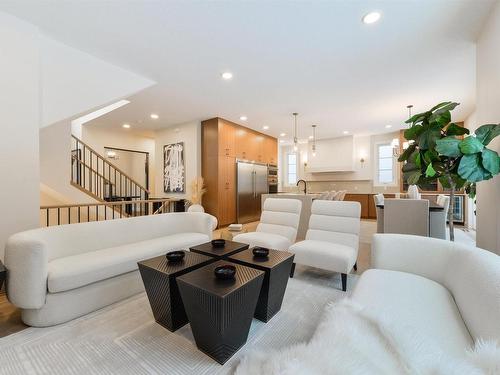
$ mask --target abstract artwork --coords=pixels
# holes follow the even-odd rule
[[[183,141],[182,142],[164,145],[164,192],[169,193],[185,193],[185,178],[184,155],[184,145]]]

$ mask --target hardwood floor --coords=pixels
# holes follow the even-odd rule
[[[20,310],[8,302],[4,289],[0,293],[0,338],[17,332],[28,327],[22,323]],[[361,227],[360,246],[358,260],[358,269],[356,274],[360,274],[365,270],[369,268],[370,250],[369,240],[371,237],[373,230],[373,221],[363,220]],[[258,222],[253,223],[245,224],[245,228],[249,231],[255,231]],[[214,238],[219,238],[221,230],[216,230],[214,233]]]
[[[22,330],[28,327],[22,323],[20,310],[8,302],[4,288],[0,293],[0,338],[14,333]]]

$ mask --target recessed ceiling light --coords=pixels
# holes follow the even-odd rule
[[[123,128],[128,129],[131,127],[130,124],[125,123],[125,124],[122,125]]]
[[[266,125],[262,127],[264,131],[265,130],[268,130],[269,128],[270,127]]]
[[[282,137],[286,136],[286,133],[280,133],[281,138]]]
[[[312,134],[311,136],[310,134],[309,139],[313,139],[314,138]]]
[[[392,125],[385,125],[386,130],[387,129],[392,128]]]
[[[149,116],[153,119],[158,119],[159,117],[159,115],[158,114],[154,114],[154,113]]]
[[[243,121],[247,121],[248,117],[246,116],[240,116],[240,120]]]
[[[347,130],[343,131],[343,134],[349,134],[349,131],[345,131]]]
[[[221,77],[225,80],[229,80],[233,78],[233,74],[230,72],[223,72],[221,75]]]
[[[381,13],[379,12],[374,11],[365,15],[362,19],[363,23],[368,24],[372,24],[378,21],[381,17]]]

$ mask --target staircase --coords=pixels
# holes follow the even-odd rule
[[[160,199],[149,199],[149,190],[124,172],[78,138],[72,135],[71,144],[71,185],[95,199],[96,203],[44,206],[40,207],[40,221],[42,226],[47,226],[113,219],[164,213],[175,211],[175,204],[179,199],[164,198]]]
[[[97,200],[102,202],[144,200],[148,200],[149,196],[149,192],[147,188],[131,178],[127,174],[111,163],[89,146],[76,137],[72,135],[71,160],[71,184]]]

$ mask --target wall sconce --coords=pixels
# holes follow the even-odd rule
[[[362,157],[360,159],[361,166],[363,169],[364,165],[365,159]]]

